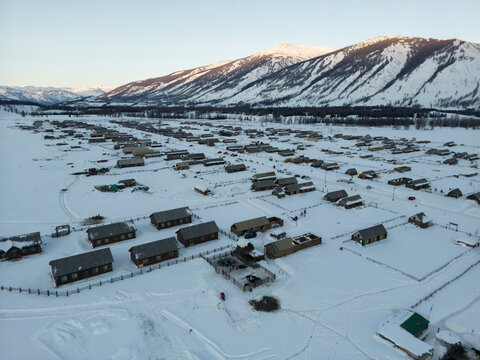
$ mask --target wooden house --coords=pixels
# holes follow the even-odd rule
[[[231,232],[235,233],[238,236],[242,236],[249,232],[253,231],[257,231],[264,232],[270,229],[283,226],[283,220],[276,217],[272,217],[268,218],[265,216],[255,218],[235,223],[231,227]]]
[[[291,195],[309,192],[315,190],[315,185],[311,182],[304,182],[306,183],[293,184],[289,185],[284,188],[284,191],[286,195]]]
[[[294,237],[287,237],[265,245],[265,252],[267,256],[274,259],[288,255],[304,249],[318,245],[322,243],[322,238],[310,233],[308,233],[303,235]]]
[[[253,191],[261,191],[270,190],[274,189],[276,185],[274,180],[264,180],[260,181],[257,181],[252,184],[251,189]]]
[[[175,237],[170,237],[168,238],[143,244],[135,246],[129,249],[131,260],[135,263],[137,267],[141,267],[150,265],[178,257],[178,245]]]
[[[100,274],[112,271],[113,258],[111,253],[110,248],[106,248],[89,252],[50,261],[49,264],[52,269],[52,273],[56,286],[95,276]]]
[[[144,160],[143,158],[135,157],[136,158],[121,159],[117,161],[117,167],[120,168],[132,167],[143,166],[145,165]]]
[[[224,159],[222,158],[213,158],[211,159],[207,159],[203,161],[203,165],[207,167],[212,166],[218,165],[222,165],[226,163]]]
[[[361,172],[358,174],[358,178],[362,179],[366,179],[369,180],[373,179],[377,177],[377,175],[374,170],[368,170],[366,171]]]
[[[400,177],[402,178],[398,178],[390,180],[388,182],[389,185],[397,186],[404,185],[411,181],[412,181],[412,179],[407,177]]]
[[[339,206],[343,206],[345,209],[349,209],[363,205],[363,200],[360,195],[353,195],[355,196],[350,196],[342,198],[335,203]]]
[[[330,171],[339,169],[339,165],[337,163],[333,162],[331,163],[323,163],[321,166],[322,169],[326,171]]]
[[[182,207],[180,208],[172,209],[154,213],[153,212],[150,216],[151,223],[159,230],[185,224],[192,222],[192,215],[188,211],[188,207]]]
[[[195,191],[205,196],[209,195],[212,191],[204,186],[198,185],[194,187],[194,191]]]
[[[448,192],[446,196],[449,197],[458,198],[462,196],[463,195],[460,189],[459,188],[455,188],[457,189],[454,189]]]
[[[294,184],[297,184],[298,182],[296,177],[289,177],[287,178],[280,178],[275,181],[276,185],[282,187]]]
[[[409,181],[406,185],[407,188],[410,188],[414,190],[418,190],[423,188],[427,188],[430,187],[429,181],[423,178],[422,179],[414,180]]]
[[[359,243],[363,246],[386,238],[387,236],[387,231],[384,226],[381,224],[357,231],[351,235],[351,239]]]
[[[218,239],[218,234],[219,230],[214,220],[209,222],[194,225],[177,230],[176,234],[177,236],[177,240],[182,243],[185,247],[192,246],[201,243],[213,240]]]
[[[261,173],[255,174],[251,177],[251,181],[254,182],[269,180],[273,180],[274,181],[276,180],[276,176],[275,172],[268,172],[264,173]]]
[[[116,223],[94,227],[87,229],[88,239],[94,248],[100,246],[129,239],[132,239],[136,237],[136,229],[133,222],[120,222]]]
[[[476,201],[478,205],[479,203],[480,205],[480,192],[476,192],[478,193],[474,193],[468,196],[467,195],[467,199]]]
[[[396,167],[395,166],[394,171],[401,173],[411,171],[411,167],[407,166],[398,166],[400,167]]]
[[[0,239],[0,259],[13,260],[18,259],[22,257],[27,255],[39,253],[42,251],[41,248],[42,241],[39,232],[32,233],[21,235],[4,238]]]
[[[415,214],[411,216],[408,218],[408,222],[418,226],[422,228],[426,228],[432,225],[431,221],[428,221],[427,217],[422,211],[421,213]]]
[[[330,202],[335,202],[335,203],[342,198],[347,197],[348,195],[346,191],[342,189],[343,190],[339,190],[327,193],[324,197],[324,199]]]
[[[351,169],[347,169],[345,173],[346,174],[352,176],[357,175],[357,170],[354,168],[349,168]]]
[[[232,173],[237,172],[246,171],[246,167],[245,164],[237,164],[233,165],[229,165],[225,167],[225,171],[228,173]]]

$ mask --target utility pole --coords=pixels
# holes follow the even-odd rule
[[[396,187],[394,187],[393,190],[392,201],[396,200],[395,199],[395,193]]]

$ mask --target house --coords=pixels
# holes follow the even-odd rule
[[[430,358],[433,356],[434,350],[430,345],[424,342],[419,339],[428,327],[429,321],[417,313],[406,310],[398,312],[383,324],[377,333],[379,337],[391,343],[397,348],[403,351],[415,360],[425,360]]]
[[[267,173],[262,173],[254,174],[251,179],[252,183],[253,182],[268,180],[276,180],[276,176],[275,172],[265,172]]]
[[[238,236],[242,236],[249,232],[253,231],[257,231],[264,232],[270,229],[283,226],[283,220],[276,217],[272,217],[268,218],[265,216],[260,217],[235,223],[231,227],[231,232],[235,233]]]
[[[463,195],[460,189],[459,188],[455,188],[457,189],[454,189],[448,192],[446,196],[449,197],[458,198],[462,196]]]
[[[315,185],[311,182],[304,182],[306,183],[293,184],[289,185],[284,188],[284,191],[286,195],[291,195],[308,192],[316,190],[315,189]]]
[[[282,187],[298,183],[297,178],[293,176],[293,177],[284,178],[280,178],[275,181],[276,185]]]
[[[189,169],[190,165],[191,164],[187,161],[185,161],[177,163],[175,167],[174,166],[174,170],[178,171],[181,170],[185,170]]]
[[[366,170],[368,171],[361,172],[358,174],[358,178],[371,180],[377,177],[377,175],[374,170]]]
[[[251,190],[256,191],[258,191],[271,190],[275,188],[275,181],[273,180],[263,180],[261,181],[257,181],[252,184],[251,189]]]
[[[211,190],[207,188],[200,185],[197,185],[194,189],[195,191],[205,196],[209,195],[211,192]]]
[[[452,158],[447,159],[443,161],[443,164],[452,165],[456,165],[458,162],[457,158],[452,157]]]
[[[404,185],[411,181],[412,181],[412,179],[407,177],[400,177],[402,178],[398,178],[390,180],[388,182],[389,185],[397,186]]]
[[[186,247],[213,240],[218,239],[218,235],[219,229],[214,221],[210,221],[210,222],[193,225],[188,227],[182,228],[176,231],[177,239],[180,242]]]
[[[32,233],[21,235],[4,238],[0,239],[0,259],[12,260],[20,258],[26,255],[32,254],[41,253],[41,245],[42,243],[39,231]]]
[[[422,178],[423,179],[413,180],[409,181],[406,185],[407,188],[411,188],[412,189],[417,190],[430,187],[430,185],[428,181],[426,179]]]
[[[265,252],[267,256],[274,259],[277,258],[292,254],[300,250],[315,246],[321,244],[322,238],[310,233],[308,233],[303,235],[294,237],[287,237],[265,245]]]
[[[126,159],[121,159],[117,161],[117,167],[120,168],[132,167],[143,166],[145,165],[144,160],[143,158],[130,158]]]
[[[339,165],[337,163],[333,162],[334,163],[323,163],[321,166],[322,169],[327,171],[331,171],[334,170],[339,169]]]
[[[324,198],[326,200],[330,202],[336,202],[342,198],[349,196],[345,190],[338,190],[336,191],[330,192],[325,195]]]
[[[285,197],[285,193],[283,188],[281,186],[276,186],[272,192],[272,196],[273,195],[280,199]]]
[[[129,249],[131,260],[135,263],[137,267],[141,267],[150,265],[178,257],[178,245],[175,237],[170,237],[168,238],[143,244],[135,246]]]
[[[474,193],[468,196],[467,195],[467,199],[476,201],[478,205],[479,203],[480,205],[480,192],[476,192],[478,193]]]
[[[253,264],[257,262],[265,259],[265,255],[261,252],[255,249],[252,243],[249,242],[244,239],[240,239],[237,243],[234,252],[235,256],[237,257],[246,264],[252,266],[256,266]]]
[[[111,253],[110,248],[106,248],[89,252],[50,261],[49,264],[52,269],[52,273],[56,286],[95,276],[100,274],[112,271],[113,258]]]
[[[357,231],[351,235],[351,239],[359,243],[363,246],[386,238],[387,236],[387,231],[384,226],[381,224]]]
[[[315,160],[317,161],[312,161],[311,166],[315,168],[321,168],[321,167],[324,163],[324,161],[322,160]]]
[[[222,165],[226,163],[224,159],[222,158],[215,158],[211,159],[208,159],[203,161],[203,165],[208,167],[209,166]]]
[[[229,165],[225,167],[225,171],[228,173],[232,173],[237,172],[246,171],[246,167],[245,164],[238,164],[234,165]]]
[[[120,222],[116,223],[94,227],[87,229],[88,239],[91,243],[92,247],[96,247],[116,242],[123,241],[128,239],[132,239],[136,237],[136,229],[133,222]]]
[[[121,184],[126,187],[132,187],[137,185],[137,181],[135,179],[131,178],[132,179],[126,179],[118,181],[119,184]]]
[[[153,213],[150,216],[151,223],[159,230],[160,230],[192,222],[192,215],[188,211],[188,207],[183,207],[159,212]]]
[[[351,169],[347,169],[345,173],[346,174],[352,176],[357,175],[357,170],[354,168],[349,168]]]
[[[416,225],[422,228],[426,228],[432,225],[431,221],[428,221],[427,217],[422,211],[421,213],[415,214],[411,216],[408,218],[408,222]]]
[[[411,167],[407,166],[402,166],[398,167],[396,167],[395,166],[394,171],[401,173],[411,171]]]
[[[353,195],[355,196],[351,196],[342,198],[336,202],[336,205],[341,206],[343,206],[345,209],[349,209],[363,205],[363,200],[360,195]]]

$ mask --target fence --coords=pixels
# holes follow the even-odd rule
[[[166,267],[185,262],[200,257],[205,259],[205,257],[213,253],[218,257],[223,256],[227,254],[231,254],[231,250],[217,254],[219,252],[230,247],[231,246],[224,246],[206,251],[186,257],[173,259],[168,261],[163,262],[118,276],[105,279],[97,282],[91,283],[75,288],[62,291],[54,290],[46,290],[7,286],[1,285],[0,290],[12,292],[12,291],[21,293],[60,297],[58,296],[68,296],[79,293],[85,290],[90,290],[93,288],[135,277],[141,275]]]

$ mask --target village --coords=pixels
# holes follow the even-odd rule
[[[288,325],[288,316],[303,317],[300,325],[309,331],[294,329],[292,358],[317,351],[326,344],[308,339],[332,336],[346,348],[344,359],[438,359],[460,343],[468,354],[480,351],[480,328],[465,319],[479,307],[478,279],[479,269],[480,189],[478,136],[475,131],[442,129],[436,132],[383,128],[363,128],[263,123],[236,119],[217,120],[113,118],[93,116],[74,119],[52,115],[33,118],[2,112],[2,168],[4,185],[0,225],[0,294],[5,309],[1,317],[15,319],[15,303],[73,301],[78,307],[98,296],[130,291],[146,294],[158,292],[167,276],[171,293],[201,291],[198,308],[221,320],[221,330],[203,327],[200,317],[189,320],[188,299],[183,300],[183,319],[163,305],[162,316],[174,325],[197,335],[191,342],[192,354],[212,354],[225,359],[225,345],[209,342],[216,331],[227,331],[236,341],[231,347],[245,359],[286,358],[284,345],[276,344],[275,335],[287,342],[287,329],[275,331],[275,312],[267,320],[249,307],[248,300],[265,296],[277,297],[282,307],[278,314]],[[52,340],[44,330],[40,336],[51,343],[42,358],[67,351],[66,345]],[[257,332],[268,330],[273,332],[264,345],[256,341],[244,347]],[[362,308],[375,313],[364,326]],[[444,292],[457,299],[448,301],[451,310],[445,312]],[[17,152],[19,159],[13,161],[8,153]],[[269,324],[260,326],[258,315]],[[203,307],[208,298],[215,304]],[[187,273],[193,278],[182,283]],[[246,328],[252,322],[255,330]]]

